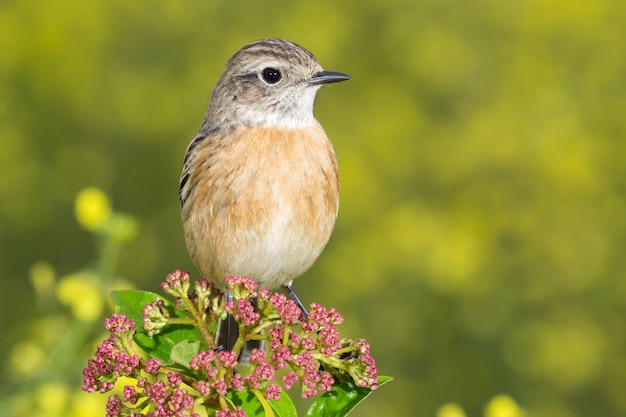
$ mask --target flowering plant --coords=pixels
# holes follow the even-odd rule
[[[285,392],[298,383],[303,398],[323,393],[308,409],[306,416],[345,416],[361,401],[391,378],[377,376],[376,364],[365,339],[340,338],[336,327],[344,318],[335,310],[313,303],[307,316],[294,302],[282,294],[258,288],[253,280],[241,277],[227,277],[230,298],[206,280],[191,282],[187,273],[174,271],[161,286],[164,292],[176,298],[175,304],[153,293],[142,291],[117,291],[112,294],[117,313],[104,322],[111,335],[97,347],[94,357],[83,371],[83,391],[104,393],[112,390],[120,376],[131,382],[125,385],[122,393],[109,396],[106,417],[129,416],[164,417],[195,416],[237,417],[261,415],[283,417],[296,416],[295,406]],[[225,351],[216,345],[214,336],[218,319],[225,319],[229,314],[238,324],[239,334],[232,351]],[[263,341],[268,350],[253,349],[249,358],[249,368],[239,364],[238,357],[246,341]]]

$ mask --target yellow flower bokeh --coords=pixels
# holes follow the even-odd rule
[[[40,386],[37,391],[37,395],[35,396],[39,415],[49,417],[60,416],[65,415],[65,410],[70,397],[70,389],[65,383],[58,381],[51,381]]]
[[[75,215],[77,220],[82,227],[89,231],[98,231],[102,230],[111,217],[112,209],[108,196],[101,190],[95,187],[86,187],[79,192],[75,201]]]
[[[57,289],[57,297],[61,303],[71,308],[72,315],[81,321],[87,322],[91,322],[99,318],[103,312],[104,303],[102,294],[99,290],[100,286],[95,276],[87,272],[81,272],[73,274],[67,275],[60,279]]]
[[[44,261],[37,261],[30,266],[29,276],[34,289],[38,295],[45,296],[53,291],[56,281],[55,271],[53,266],[49,263]]]
[[[13,373],[20,378],[27,377],[32,375],[39,371],[40,368],[46,359],[46,350],[38,342],[29,340],[17,343],[13,348],[9,358],[9,366]]]
[[[516,403],[514,399],[507,395],[501,394],[492,398],[487,405],[485,411],[485,417],[524,417],[525,414],[522,408]]]
[[[453,403],[446,403],[440,407],[437,411],[436,417],[467,417],[462,407],[457,404]]]

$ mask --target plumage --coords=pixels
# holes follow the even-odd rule
[[[336,157],[332,145],[318,123],[310,127],[298,129],[265,129],[241,127],[226,135],[218,135],[204,139],[191,158],[192,167],[184,177],[182,210],[185,236],[192,260],[204,276],[223,287],[224,278],[231,275],[245,276],[254,279],[263,287],[274,289],[292,280],[306,271],[318,257],[331,235],[338,209],[338,170]]]
[[[225,278],[229,276],[243,276],[254,279],[263,288],[275,289],[285,285],[291,290],[291,281],[308,270],[321,253],[330,238],[337,215],[339,202],[339,180],[336,154],[325,132],[313,115],[313,107],[317,91],[324,84],[351,79],[347,74],[325,71],[309,51],[291,42],[279,39],[264,39],[245,46],[230,59],[212,92],[208,110],[198,133],[188,146],[181,173],[179,195],[186,243],[191,257],[203,277],[225,290]]]

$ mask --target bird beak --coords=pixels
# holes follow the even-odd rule
[[[310,78],[311,79],[306,80],[308,84],[313,85],[320,85],[348,80],[351,80],[351,76],[347,74],[339,72],[327,71],[322,71]]]

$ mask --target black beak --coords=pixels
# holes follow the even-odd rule
[[[339,72],[327,71],[322,71],[306,81],[312,85],[321,85],[331,83],[344,81],[351,80],[351,76],[347,74]]]

